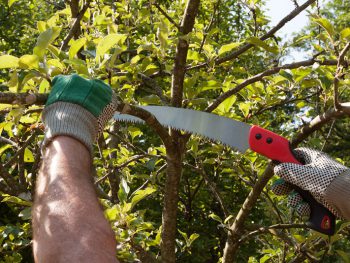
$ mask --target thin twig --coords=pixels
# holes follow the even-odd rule
[[[339,111],[342,110],[342,106],[339,100],[339,82],[343,75],[343,69],[348,66],[344,59],[346,54],[350,48],[350,43],[349,41],[341,52],[338,58],[337,68],[335,76],[333,81],[334,89],[334,108]]]
[[[155,0],[153,3],[153,4],[168,20],[171,24],[173,24],[180,32],[180,26],[165,12]]]
[[[21,155],[25,150],[30,143],[35,139],[41,130],[39,129],[35,129],[31,136],[21,145],[19,146],[21,147],[4,166],[5,168],[9,168],[10,166],[16,162],[17,162],[17,157]]]
[[[261,227],[256,230],[249,233],[243,236],[242,237],[238,242],[241,243],[245,242],[248,239],[257,235],[268,233],[271,233],[271,230],[284,229],[289,229],[302,228],[304,229],[309,228],[306,224],[302,223],[300,224],[277,224],[266,227]]]
[[[89,7],[91,1],[89,0],[87,0],[80,12],[78,14],[69,32],[63,41],[61,47],[60,46],[60,51],[63,51],[67,49],[69,41],[73,38],[75,34],[80,28],[80,23],[85,13]]]
[[[316,58],[310,58],[312,59],[297,62],[275,67],[267,70],[247,79],[241,83],[237,85],[236,86],[235,88],[231,89],[224,93],[219,96],[205,111],[207,112],[211,112],[215,109],[225,100],[231,96],[238,93],[241,90],[247,86],[256,82],[263,80],[264,77],[272,75],[278,73],[280,70],[285,69],[294,69],[299,68],[303,66],[311,66],[316,62],[320,64],[321,65],[336,65],[338,61],[334,60],[323,60],[323,61],[315,59]]]
[[[18,148],[18,145],[16,143],[9,139],[2,136],[0,136],[0,143],[4,143],[9,144],[17,148]]]
[[[268,32],[259,39],[263,41],[266,40],[270,38],[288,22],[290,21],[298,15],[309,6],[317,0],[308,0],[307,2],[295,9],[289,14],[285,17],[274,27]],[[237,50],[226,56],[221,58],[217,58],[215,61],[215,65],[219,65],[225,62],[232,60],[236,58],[248,50],[254,47],[254,45],[249,43],[242,45],[238,50]],[[202,68],[207,66],[210,64],[207,62],[193,66],[189,66],[185,69],[188,70],[192,70]]]

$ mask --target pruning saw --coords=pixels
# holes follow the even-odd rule
[[[289,143],[287,139],[273,132],[255,125],[252,125],[225,117],[210,113],[188,109],[163,106],[141,106],[141,108],[153,114],[162,126],[184,131],[219,142],[243,153],[249,149],[277,162],[287,162],[291,163],[302,164],[294,155]],[[321,233],[329,235],[333,235],[335,231],[335,224],[336,218],[330,211],[321,204],[317,202],[309,192],[293,185],[294,188],[310,206],[311,213],[307,223],[307,226]],[[121,122],[143,123],[143,120],[133,116],[117,112],[113,115],[115,120]]]

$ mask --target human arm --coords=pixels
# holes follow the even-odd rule
[[[45,139],[43,145],[43,158],[37,182],[32,216],[33,220],[33,244],[34,258],[37,263],[46,262],[62,262],[66,263],[73,262],[116,262],[116,243],[114,234],[104,216],[96,194],[91,175],[92,163],[92,145],[113,111],[109,105],[113,105],[111,88],[99,81],[86,80],[76,75],[56,77],[53,82],[53,87],[43,114],[43,121],[45,125]]]
[[[104,216],[101,206],[98,201],[92,181],[91,174],[92,167],[90,153],[82,143],[72,137],[64,136],[56,136],[45,150],[36,188],[35,203],[33,211],[33,230],[34,234],[33,247],[35,261],[39,263],[44,262],[116,262],[116,243],[114,234]]]

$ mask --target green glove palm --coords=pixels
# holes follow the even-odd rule
[[[80,141],[91,151],[92,145],[99,135],[103,130],[106,123],[112,116],[116,108],[116,100],[110,87],[100,80],[87,80],[75,74],[67,76],[60,75],[54,78],[52,84],[52,89],[43,112],[42,118],[45,125],[45,138],[43,144],[44,149],[52,139],[59,135],[64,135],[72,137]]]

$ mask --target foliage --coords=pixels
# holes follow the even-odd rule
[[[187,1],[110,0],[96,1],[10,1],[0,2],[0,81],[7,93],[49,93],[51,79],[58,74],[77,73],[85,77],[102,79],[111,86],[123,101],[135,105],[171,105],[177,88],[172,83],[180,74],[174,69],[180,50],[186,52],[186,68],[180,100],[183,107],[207,111],[268,128],[289,138],[300,138],[304,133],[299,127],[313,118],[334,108],[334,80],[339,54],[349,42],[350,29],[347,17],[350,6],[346,1],[336,1],[328,8],[318,13],[316,6],[311,7],[311,28],[283,47],[275,37],[261,38],[271,30],[262,1],[202,0],[192,30],[186,35],[180,25],[183,18]],[[225,262],[230,256],[223,253],[234,220],[248,214],[233,240],[238,244],[233,256],[236,262],[287,262],[320,259],[324,262],[350,262],[348,224],[338,220],[338,233],[331,239],[308,229],[293,227],[281,230],[277,225],[304,222],[287,207],[285,198],[274,195],[269,189],[274,177],[261,192],[254,190],[259,198],[251,209],[241,209],[248,195],[264,176],[268,162],[265,158],[250,151],[240,154],[222,145],[194,136],[170,134],[171,138],[186,145],[183,150],[180,143],[171,150],[148,125],[110,123],[94,150],[95,182],[106,217],[110,222],[118,240],[118,257],[121,262],[153,262],[165,251],[161,249],[163,204],[168,196],[168,177],[180,176],[178,210],[176,235],[176,262]],[[15,104],[1,104],[0,143],[0,262],[31,262],[30,243],[31,236],[30,213],[40,158],[40,142],[44,136],[40,118],[42,104],[24,106]],[[303,137],[303,145],[323,150],[350,166],[347,129],[350,123],[337,115],[332,124],[313,128],[314,134]],[[312,54],[308,62],[278,68],[288,46],[307,47]],[[349,101],[349,73],[346,61],[339,84],[340,101]],[[175,150],[181,151],[182,169],[171,173],[165,169],[173,162],[167,156]],[[84,10],[79,18],[73,16],[72,2],[79,3],[78,10]],[[188,43],[188,52],[180,45],[181,41]],[[73,23],[78,20],[80,28],[74,29]],[[258,232],[263,226],[268,230]]]

